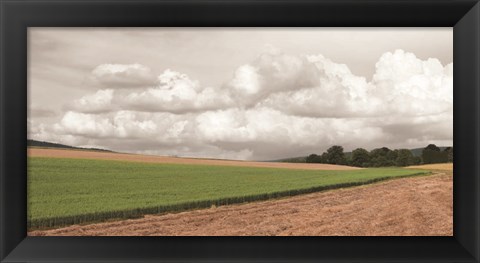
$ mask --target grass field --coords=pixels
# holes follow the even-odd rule
[[[48,228],[81,223],[102,221],[113,218],[130,218],[148,214],[178,211],[199,208],[266,199],[369,183],[387,179],[417,175],[430,173],[425,170],[395,168],[367,169],[344,171],[299,170],[249,167],[140,163],[116,161],[36,157],[29,157],[28,172],[28,229]]]

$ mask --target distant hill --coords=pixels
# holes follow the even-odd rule
[[[410,149],[410,150],[414,156],[416,156],[420,157],[422,154],[422,152],[424,148],[416,148],[414,149]],[[439,146],[440,150],[442,151],[446,149],[447,148],[449,147],[443,146]]]
[[[30,147],[34,147],[51,148],[70,149],[86,150],[95,151],[108,152],[112,152],[114,151],[104,149],[96,148],[87,148],[77,147],[61,144],[48,142],[40,141],[35,140],[27,139],[27,146]]]

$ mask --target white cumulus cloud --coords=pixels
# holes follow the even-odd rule
[[[104,90],[99,90],[93,94],[86,95],[77,100],[73,101],[72,105],[68,105],[67,108],[70,108],[79,112],[94,113],[106,112],[113,110],[113,106],[112,102],[114,94],[114,90],[110,89],[106,89]]]
[[[72,102],[64,116],[52,127],[30,123],[30,136],[34,138],[52,138],[47,134],[57,134],[57,139],[84,145],[98,145],[117,150],[168,155],[244,159],[272,159],[318,153],[333,145],[343,145],[346,149],[388,146],[394,148],[418,147],[431,143],[451,144],[453,136],[453,64],[443,65],[435,58],[423,60],[408,52],[397,50],[383,54],[375,65],[375,72],[371,78],[354,75],[346,65],[335,62],[319,54],[309,55],[290,55],[270,46],[266,51],[250,63],[239,66],[232,74],[231,78],[218,87],[205,87],[185,74],[167,69],[154,78],[148,67],[137,64],[131,65],[101,65],[94,70],[93,75],[109,87],[84,96]],[[117,81],[122,89],[113,88]]]
[[[180,113],[213,109],[224,107],[230,103],[230,97],[220,91],[210,87],[201,87],[198,81],[194,81],[184,74],[170,70],[166,70],[162,74],[158,76],[158,82],[156,86],[148,88],[139,92],[133,92],[123,97],[119,98],[121,105],[127,108],[142,111],[156,112],[160,111]]]

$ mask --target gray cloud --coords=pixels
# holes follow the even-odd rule
[[[56,112],[52,110],[46,108],[38,107],[30,107],[28,111],[28,116],[31,118],[45,118],[52,117],[56,115]]]
[[[149,86],[154,84],[156,80],[150,68],[137,63],[125,65],[123,64],[103,64],[96,67],[92,72],[92,78],[101,85],[105,87],[112,88],[120,88],[125,87],[129,88]]]

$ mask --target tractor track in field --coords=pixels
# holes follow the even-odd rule
[[[147,215],[142,218],[85,225],[77,225],[51,230],[29,232],[29,236],[183,236],[268,236],[272,235],[287,236],[329,236],[333,235],[352,236],[451,236],[453,232],[453,212],[452,171],[436,171],[434,175],[396,179],[368,185],[296,196],[274,200],[224,206],[198,210],[160,215]]]

